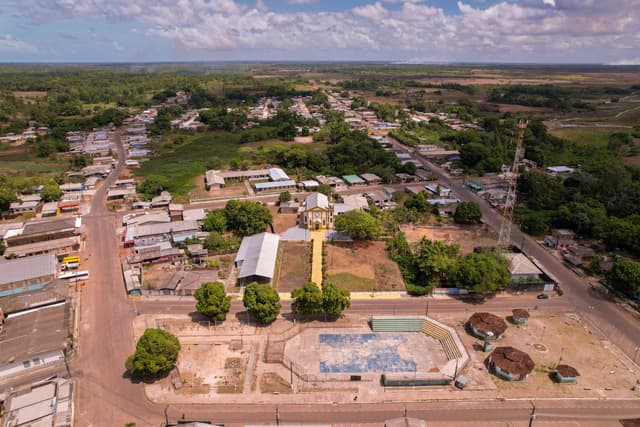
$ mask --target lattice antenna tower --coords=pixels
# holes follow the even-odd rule
[[[524,133],[527,126],[527,121],[523,120],[519,120],[517,127],[518,132],[517,137],[517,142],[513,164],[508,177],[509,186],[503,212],[503,217],[499,234],[498,244],[498,248],[503,251],[507,250],[510,244],[513,219],[513,212],[516,202],[516,191],[518,171],[519,164],[524,157],[524,150],[523,143]]]

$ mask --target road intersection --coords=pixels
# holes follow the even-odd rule
[[[118,133],[114,138],[118,149],[118,164],[103,186],[96,191],[89,214],[84,217],[87,239],[88,264],[92,277],[89,284],[82,289],[78,355],[71,363],[72,377],[77,381],[77,426],[120,426],[133,421],[138,426],[160,426],[168,420],[187,419],[213,421],[227,425],[293,423],[376,423],[405,415],[433,421],[452,422],[456,425],[474,425],[479,419],[505,426],[507,422],[524,422],[530,420],[531,406],[529,401],[520,400],[445,402],[394,402],[391,394],[388,401],[374,404],[358,403],[343,405],[302,403],[298,405],[253,404],[249,405],[161,405],[150,402],[145,395],[143,385],[129,378],[124,367],[125,358],[135,349],[131,323],[137,313],[188,313],[194,311],[193,301],[190,297],[138,298],[135,306],[125,293],[119,258],[119,240],[116,234],[117,216],[105,208],[105,192],[118,177],[124,166],[125,153]],[[495,298],[479,306],[488,310],[508,310],[519,307],[557,311],[577,310],[593,319],[604,332],[629,355],[629,350],[640,341],[637,321],[611,302],[591,293],[581,280],[527,236],[514,230],[513,241],[519,243],[525,239],[527,252],[544,264],[560,280],[567,296],[540,302],[530,295]],[[640,401],[634,400],[537,400],[538,420],[550,422],[573,420],[602,420],[597,425],[607,425],[615,419],[640,416]],[[354,300],[351,312],[358,314],[424,314],[427,308],[426,298],[404,298],[391,300]],[[444,182],[465,199],[479,201],[488,225],[498,228],[500,218],[486,203],[462,189],[460,185],[433,166]],[[477,307],[468,302],[445,299],[431,299],[429,303],[429,312],[474,311]],[[236,299],[231,307],[234,312],[243,311],[240,302]],[[290,310],[290,302],[284,301],[283,312]],[[589,306],[596,307],[584,313]],[[301,397],[301,403],[310,400]]]

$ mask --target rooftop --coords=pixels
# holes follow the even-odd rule
[[[285,187],[295,187],[296,185],[295,181],[291,180],[280,180],[282,181],[263,182],[257,183],[255,184],[255,188],[259,190],[272,189],[276,188],[274,189]]]
[[[468,323],[471,325],[477,330],[484,332],[491,332],[495,336],[500,336],[505,332],[507,328],[507,324],[502,318],[487,312],[479,312],[474,314],[469,318]]]
[[[344,181],[351,185],[356,184],[364,184],[365,182],[363,179],[356,175],[345,175],[342,177]]]
[[[359,176],[367,182],[380,181],[383,179],[378,176],[374,174],[370,173],[364,173]]]
[[[237,255],[235,259],[235,263],[241,263],[238,279],[254,276],[259,276],[269,278],[273,278],[279,242],[279,236],[265,232],[243,238]]]
[[[563,377],[575,377],[580,376],[579,372],[573,367],[568,365],[557,365],[555,371]]]
[[[328,198],[325,194],[316,192],[311,194],[306,198],[306,202],[305,209],[309,210],[317,207],[323,209],[329,209],[329,202]]]
[[[507,346],[505,347],[497,347],[490,356],[491,362],[501,370],[515,376],[526,375],[530,373],[534,369],[535,365],[533,361],[528,354],[512,347]]]
[[[530,316],[529,312],[527,310],[523,309],[513,309],[512,312],[513,316],[523,319],[529,318]]]
[[[269,171],[269,176],[272,181],[286,181],[290,180],[288,175],[280,168],[270,168]]]
[[[45,254],[29,257],[9,260],[0,264],[0,285],[8,284],[22,281],[36,279],[48,276],[55,276],[56,272],[56,258],[54,254]]]
[[[538,276],[542,274],[542,271],[537,267],[533,263],[528,257],[521,253],[508,253],[504,255],[510,262],[509,266],[509,270],[512,275],[527,276]]]

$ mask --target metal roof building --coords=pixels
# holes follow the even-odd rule
[[[261,282],[267,282],[273,279],[278,249],[279,240],[279,236],[274,234],[264,232],[259,234],[245,237],[242,241],[238,252],[234,262],[236,267],[240,269],[238,276],[239,281],[247,282],[255,280]]]
[[[7,296],[30,290],[34,290],[55,279],[56,271],[56,258],[54,254],[44,254],[31,257],[21,258],[0,263],[0,297]]]
[[[288,175],[280,168],[271,168],[267,171],[269,171],[269,177],[271,181],[285,181],[290,179]]]

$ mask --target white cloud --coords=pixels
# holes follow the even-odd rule
[[[628,59],[622,59],[610,62],[609,65],[623,65],[621,66],[628,65],[640,65],[640,57],[636,57],[638,58]]]
[[[0,34],[0,52],[34,52],[37,50],[35,46],[25,41],[17,39],[10,34]]]
[[[417,58],[465,61],[542,61],[605,62],[626,57],[629,51],[640,51],[640,0],[521,0],[517,2],[503,1],[486,7],[476,0],[458,1],[459,14],[448,14],[442,9],[419,0],[380,0],[337,12],[270,12],[262,0],[256,0],[255,7],[231,0],[24,0],[24,12],[36,22],[77,16],[107,19],[116,22],[128,21],[134,23],[140,34],[172,40],[181,48],[225,52],[244,52],[248,55],[268,55],[274,52],[295,59],[300,54],[328,59],[396,59]],[[309,4],[314,0],[287,0],[291,4]],[[388,3],[399,3],[399,7],[389,7]]]
[[[315,3],[319,0],[287,0],[287,3],[295,5],[305,5]]]

